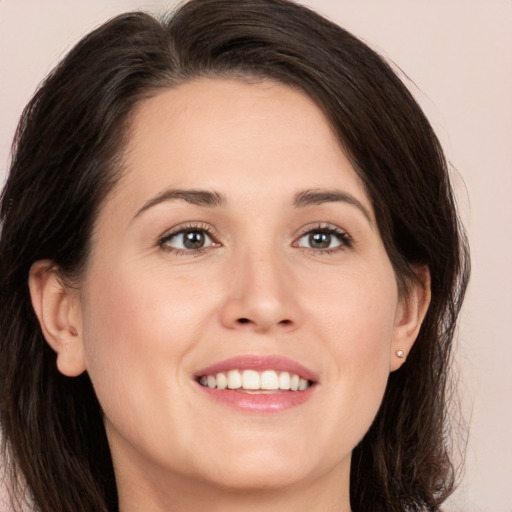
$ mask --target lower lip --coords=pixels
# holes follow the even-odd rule
[[[271,413],[276,412],[280,412],[305,403],[312,396],[314,389],[314,385],[302,391],[287,391],[265,394],[248,393],[232,390],[221,390],[214,388],[209,388],[198,384],[202,390],[211,398],[240,410],[251,412]]]

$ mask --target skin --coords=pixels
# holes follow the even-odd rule
[[[141,104],[135,114],[125,158],[125,175],[103,205],[97,220],[90,259],[78,291],[65,286],[48,260],[35,263],[29,277],[33,302],[47,340],[57,353],[60,372],[72,376],[88,370],[102,405],[118,483],[121,511],[268,511],[349,511],[349,479],[351,452],[368,429],[380,405],[389,374],[404,362],[394,352],[410,350],[428,305],[428,271],[417,271],[425,283],[413,285],[407,298],[399,296],[394,272],[381,240],[365,189],[334,137],[323,114],[308,97],[285,86],[269,82],[251,84],[221,79],[200,79],[160,93]],[[309,401],[278,413],[253,413],[213,401],[197,384],[193,374],[213,363],[244,354],[287,356],[319,375]],[[222,204],[204,206],[175,197],[154,201],[169,189],[213,191],[223,196]],[[353,200],[326,201],[299,207],[294,204],[297,194],[310,190],[337,190]],[[210,233],[202,250],[180,248],[180,229],[192,227],[201,234]],[[329,251],[311,244],[309,233],[330,234]]]

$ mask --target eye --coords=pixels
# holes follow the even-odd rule
[[[217,245],[213,240],[207,230],[202,228],[190,227],[168,234],[160,240],[160,244],[164,249],[173,250],[178,253],[198,252],[209,247]]]
[[[350,236],[344,231],[338,228],[330,227],[317,227],[319,228],[312,229],[303,234],[299,239],[296,244],[298,247],[302,247],[319,251],[325,251],[329,252],[351,247],[352,242]]]

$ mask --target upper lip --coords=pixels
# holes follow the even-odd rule
[[[235,369],[242,370],[250,369],[260,371],[268,370],[285,371],[297,374],[302,378],[314,382],[318,382],[318,377],[315,372],[301,364],[287,357],[275,355],[261,355],[249,354],[230,358],[215,363],[195,373],[195,377],[199,378],[203,376],[211,375]]]

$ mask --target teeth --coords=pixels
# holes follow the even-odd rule
[[[284,371],[278,372],[272,370],[268,370],[261,372],[254,370],[231,370],[226,373],[222,372],[212,375],[203,376],[198,380],[203,387],[215,388],[223,390],[227,388],[233,390],[241,389],[249,391],[261,390],[268,391],[286,390],[299,391],[303,391],[310,387],[311,383],[305,379],[296,374]]]
[[[279,380],[276,371],[264,371],[261,375],[261,389],[268,390],[275,390],[279,389]]]
[[[227,384],[229,389],[237,389],[241,387],[242,387],[242,378],[240,372],[237,370],[232,370],[228,372],[227,377]]]
[[[291,387],[291,380],[289,372],[281,372],[279,376],[279,388],[285,390],[289,390]]]
[[[308,388],[308,383],[305,379],[301,378],[299,382],[299,391],[302,391]]]
[[[216,381],[218,390],[219,389],[226,389],[228,385],[228,381],[226,376],[224,373],[220,373],[216,375]]]
[[[260,377],[258,372],[253,370],[245,370],[242,374],[242,387],[247,390],[255,390],[260,389]]]

